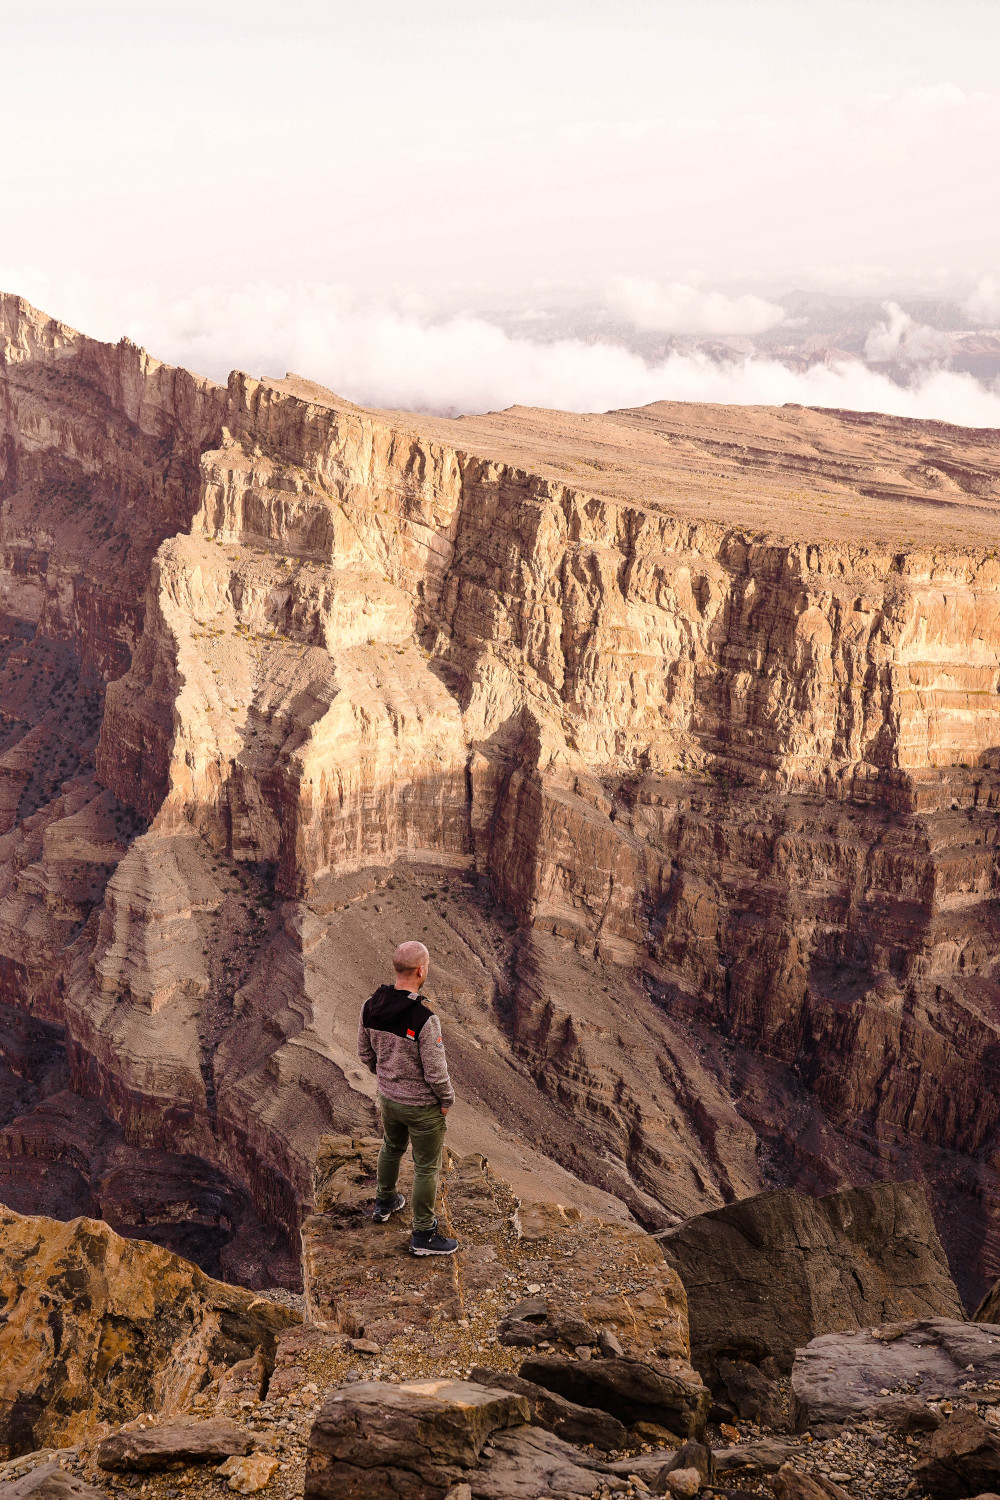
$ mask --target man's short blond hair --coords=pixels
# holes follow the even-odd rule
[[[396,973],[401,974],[411,973],[429,963],[429,952],[425,945],[418,941],[407,941],[400,944],[396,949],[393,956],[393,966]]]

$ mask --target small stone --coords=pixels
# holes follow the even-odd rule
[[[228,1486],[231,1491],[240,1494],[253,1494],[265,1488],[279,1466],[279,1460],[265,1454],[255,1454],[245,1457],[232,1457],[216,1469],[216,1473],[228,1479]]]
[[[665,1481],[668,1493],[682,1500],[690,1500],[697,1495],[702,1486],[702,1478],[697,1468],[685,1468],[675,1470],[667,1475]]]

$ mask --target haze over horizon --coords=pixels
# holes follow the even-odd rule
[[[0,252],[0,286],[103,339],[128,335],[159,356],[221,378],[234,366],[277,375],[293,368],[363,403],[462,413],[521,403],[594,410],[670,398],[863,407],[1000,427],[1000,226],[994,198],[1000,125],[1000,10],[991,4],[759,0],[510,5],[484,13],[454,3],[292,4],[278,14],[253,0],[238,13],[181,3],[162,16],[107,3],[10,18],[3,40],[14,142],[1,167],[8,206]]]

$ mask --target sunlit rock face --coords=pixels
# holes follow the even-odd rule
[[[428,993],[441,1013],[462,1104],[448,1122],[458,1149],[487,1151],[515,1185],[659,1226],[767,1186],[793,1183],[818,1192],[880,1176],[921,1177],[932,1186],[940,1227],[971,1298],[999,1273],[996,929],[1000,648],[996,528],[1000,473],[994,434],[850,413],[665,405],[593,417],[520,410],[451,422],[361,410],[304,381],[231,377],[228,389],[161,365],[130,345],[100,346],[10,298],[1,301],[0,999],[65,1031],[72,1088],[101,1101],[136,1147],[197,1155],[246,1189],[258,1216],[292,1234],[311,1195],[309,1166],[320,1133],[370,1127],[373,1084],[353,1056],[357,1012],[400,938],[423,937],[435,957]]]

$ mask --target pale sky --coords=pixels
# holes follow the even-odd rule
[[[156,354],[200,362],[209,374],[253,360],[278,372],[309,357],[323,367],[302,371],[335,384],[342,369],[360,395],[390,398],[406,360],[448,362],[448,348],[370,347],[373,316],[418,329],[501,298],[529,308],[619,295],[621,286],[660,284],[714,295],[770,297],[798,285],[879,295],[920,292],[966,296],[1000,268],[1000,3],[968,0],[614,0],[406,3],[174,3],[167,7],[57,1],[43,8],[7,7],[0,42],[5,109],[0,284],[103,337],[140,336]],[[364,325],[366,377],[356,375],[359,319]],[[378,388],[378,357],[404,364]]]

